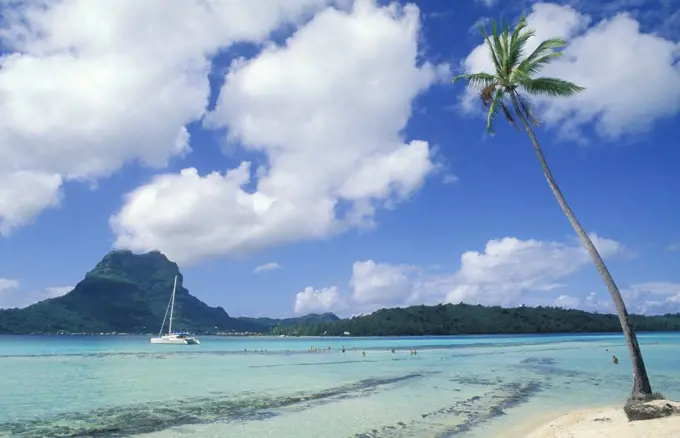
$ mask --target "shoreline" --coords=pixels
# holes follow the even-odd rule
[[[676,438],[680,429],[680,416],[676,415],[658,419],[629,422],[621,406],[601,406],[589,408],[540,414],[502,433],[503,438]]]
[[[506,333],[469,333],[447,334],[403,335],[280,335],[267,332],[191,332],[192,335],[201,336],[234,337],[256,337],[279,338],[331,339],[352,338],[358,339],[385,338],[412,338],[416,339],[429,338],[488,337],[533,337],[540,336],[553,337],[562,336],[566,337],[573,336],[585,337],[590,336],[623,336],[623,332],[617,331],[606,332],[595,331],[591,332],[528,332]],[[147,333],[125,332],[72,332],[58,331],[56,332],[0,332],[0,336],[95,336],[99,337],[114,336],[157,336],[157,332]],[[670,330],[658,330],[656,331],[643,331],[635,332],[640,335],[678,334],[680,331]]]
[[[525,418],[518,423],[510,426],[506,425],[500,426],[496,429],[491,429],[491,438],[526,438],[536,431],[566,415],[574,411],[573,409],[565,408],[537,413]]]

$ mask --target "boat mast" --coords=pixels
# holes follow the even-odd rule
[[[174,280],[173,290],[171,300],[171,307],[170,311],[169,328],[168,335],[172,335],[172,323],[174,307],[175,296],[177,280],[177,275],[175,275]]]

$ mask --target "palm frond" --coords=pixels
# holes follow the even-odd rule
[[[540,69],[543,66],[556,57],[562,56],[561,52],[557,52],[554,50],[562,47],[566,44],[564,40],[557,38],[553,38],[542,41],[532,53],[528,56],[515,68],[528,75],[537,73]]]
[[[493,123],[499,112],[503,112],[506,119],[514,128],[520,129],[516,121],[519,116],[525,125],[527,121],[536,127],[540,121],[534,116],[531,103],[519,93],[519,88],[531,95],[557,96],[566,97],[584,90],[584,88],[563,79],[549,77],[533,78],[542,68],[556,58],[562,56],[562,52],[557,50],[566,44],[562,39],[554,38],[540,42],[530,55],[524,57],[525,46],[535,35],[535,31],[527,27],[526,18],[524,14],[514,28],[492,21],[488,32],[484,27],[480,28],[491,57],[495,71],[491,73],[479,72],[456,76],[453,80],[466,79],[471,87],[480,89],[480,96],[482,104],[487,111],[487,132],[493,135]],[[512,107],[505,104],[508,96],[512,101]]]
[[[521,80],[520,84],[529,94],[536,95],[554,96],[565,97],[573,95],[586,89],[571,82],[559,78],[541,77],[543,78],[529,79]]]
[[[498,114],[499,106],[503,106],[502,100],[503,96],[503,92],[502,89],[497,89],[493,97],[490,101],[488,108],[487,121],[487,131],[490,135],[494,135],[493,126],[493,122]]]
[[[534,60],[554,51],[556,49],[563,47],[566,43],[563,39],[559,38],[551,38],[541,42],[536,48],[526,59],[529,63],[533,62]]]
[[[513,31],[508,54],[508,63],[511,69],[516,69],[524,52],[524,48],[528,40],[535,35],[535,30],[531,29],[526,30],[526,19],[524,14]]]
[[[521,34],[523,30],[527,27],[526,20],[526,16],[527,15],[523,14],[520,19],[513,32],[513,36],[512,41],[513,42],[517,41],[517,39]]]
[[[501,35],[499,34],[498,27],[495,21],[491,21],[492,36],[493,46],[496,58],[498,59],[498,68],[497,72],[498,74],[502,73],[503,69],[503,53],[504,55],[503,46],[501,40]]]
[[[547,54],[536,59],[530,63],[525,66],[526,69],[529,74],[535,74],[539,73],[542,68],[553,60],[559,58],[563,56],[563,52],[554,52]]]
[[[508,25],[502,26],[501,23],[502,28],[502,32],[501,36],[503,53],[502,52],[503,66],[503,73],[508,77],[511,67],[509,53],[510,55],[510,29]]]
[[[492,84],[497,83],[497,77],[494,75],[482,72],[478,73],[475,73],[459,75],[453,78],[453,83],[460,79],[464,79],[468,80],[469,85],[474,88],[482,89]]]
[[[495,51],[491,36],[487,32],[482,26],[481,32],[484,37],[485,42],[489,50],[492,61],[494,65],[494,69],[498,72],[502,69],[501,65]]]

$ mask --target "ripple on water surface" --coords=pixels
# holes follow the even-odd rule
[[[611,403],[625,399],[630,385],[630,371],[622,336],[604,335],[596,336],[534,336],[358,339],[354,338],[232,339],[204,337],[198,348],[151,346],[145,338],[125,337],[107,338],[0,337],[0,387],[12,389],[0,391],[0,436],[28,438],[39,437],[111,437],[134,436],[161,437],[181,436],[210,437],[411,437],[486,436],[499,426],[540,410]],[[653,379],[669,397],[680,396],[679,358],[667,353],[680,347],[680,335],[640,335],[644,354]],[[621,359],[619,366],[611,365],[612,353]],[[339,351],[341,344],[347,348],[346,354]],[[317,347],[320,351],[308,352],[309,347]],[[415,347],[418,355],[408,354]]]

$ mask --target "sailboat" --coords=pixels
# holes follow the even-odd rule
[[[172,323],[173,317],[175,296],[177,283],[177,275],[175,275],[173,289],[170,301],[164,317],[158,337],[154,337],[150,338],[150,343],[155,344],[182,344],[186,345],[191,344],[195,345],[200,343],[195,337],[182,334],[172,334]],[[168,335],[162,335],[163,330],[166,318],[168,315],[168,309],[170,312],[169,318]]]

